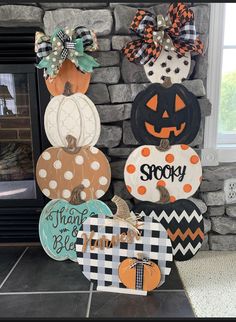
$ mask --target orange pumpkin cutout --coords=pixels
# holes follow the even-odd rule
[[[149,291],[153,290],[158,287],[161,279],[161,273],[159,267],[155,263],[151,261],[147,261],[143,262],[142,260],[138,260],[133,258],[128,258],[120,263],[118,270],[119,272],[119,277],[121,281],[127,288],[140,290]]]
[[[62,64],[61,68],[60,68],[59,72],[55,78],[50,78],[46,79],[46,85],[51,95],[55,96],[60,95],[64,93],[65,84],[68,82],[70,83],[71,87],[70,89],[72,94],[77,93],[81,93],[83,94],[87,92],[90,81],[91,75],[91,73],[83,73],[79,70],[76,67],[70,60],[66,59]]]

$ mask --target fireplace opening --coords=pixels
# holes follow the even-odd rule
[[[48,200],[43,196],[36,183],[35,174],[35,169],[37,160],[40,154],[49,144],[46,138],[43,125],[44,110],[49,100],[49,95],[43,80],[42,72],[35,68],[36,59],[34,49],[34,39],[36,28],[0,28],[0,242],[23,242],[38,241],[38,223],[40,212]]]
[[[36,197],[34,177],[34,166],[33,161],[31,121],[28,79],[27,74],[24,73],[20,74],[0,73],[0,127],[1,125],[0,136],[0,199],[35,199]]]

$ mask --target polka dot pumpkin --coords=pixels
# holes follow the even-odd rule
[[[100,150],[95,147],[85,147],[80,149],[78,153],[75,154],[66,152],[63,148],[58,148],[50,147],[42,153],[38,160],[36,168],[36,176],[38,185],[45,196],[51,199],[64,199],[70,201],[72,190],[81,184],[85,187],[84,188],[80,195],[82,200],[98,199],[102,197],[109,188],[111,177],[111,172],[109,163],[104,154]]]
[[[155,146],[145,145],[137,148],[131,153],[126,162],[124,170],[124,177],[127,189],[131,195],[140,200],[145,201],[157,202],[160,198],[160,194],[156,186],[164,186],[168,191],[170,195],[170,201],[173,202],[178,199],[191,197],[195,193],[201,183],[202,175],[202,169],[200,159],[194,150],[187,145],[173,145],[167,152],[159,151]]]
[[[170,77],[172,83],[180,83],[187,78],[190,70],[191,62],[191,56],[189,52],[184,56],[180,56],[174,52],[162,50],[160,55],[154,63],[152,60],[144,65],[144,69],[147,76],[151,83],[163,83],[166,77]]]

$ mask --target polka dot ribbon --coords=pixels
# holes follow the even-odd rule
[[[123,54],[127,57],[129,61],[141,64],[146,64],[149,60],[156,61],[160,54],[162,49],[169,51],[173,51],[182,56],[187,52],[191,51],[199,54],[203,54],[203,45],[201,41],[197,36],[194,21],[194,15],[192,10],[182,3],[172,3],[169,7],[167,16],[165,18],[161,15],[157,15],[157,17],[148,11],[142,9],[138,9],[134,18],[131,24],[130,29],[138,35],[140,38],[127,43],[122,49]]]
[[[174,49],[175,49],[171,38],[165,30],[172,26],[169,16],[165,16],[167,17],[165,19],[162,15],[158,15],[157,18],[157,25],[156,30],[153,31],[153,40],[156,46],[159,44],[162,45],[163,48],[169,51],[174,51]]]
[[[51,37],[47,36],[42,33],[36,33],[35,44],[35,50],[40,61],[36,66],[37,68],[45,70],[45,77],[49,76],[52,78],[56,77],[58,73],[63,62],[67,59],[71,60],[72,63],[83,72],[92,72],[94,67],[98,67],[99,65],[97,61],[92,57],[84,52],[87,51],[92,51],[97,49],[97,42],[95,34],[91,31],[84,27],[79,27],[72,29],[67,27],[64,29],[57,29]]]

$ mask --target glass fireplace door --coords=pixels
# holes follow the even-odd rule
[[[11,203],[15,206],[20,205],[24,206],[31,205],[39,206],[43,203],[43,198],[37,186],[35,179],[35,166],[40,153],[39,116],[37,98],[35,67],[31,65],[18,64],[20,65],[0,65],[0,206],[7,206]]]

